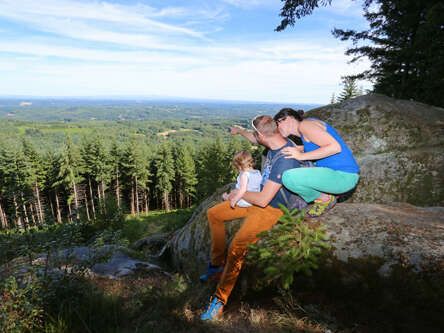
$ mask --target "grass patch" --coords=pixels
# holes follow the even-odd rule
[[[170,232],[178,229],[185,225],[191,216],[194,208],[192,208],[173,210],[166,212],[162,210],[155,211],[151,211],[148,215],[142,214],[137,217],[127,215],[125,223],[122,229],[122,233],[123,237],[127,238],[131,243],[141,238],[156,234]]]

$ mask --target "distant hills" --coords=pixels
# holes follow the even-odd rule
[[[14,97],[0,97],[0,118],[37,121],[63,121],[67,122],[78,121],[119,121],[130,120],[134,121],[208,118],[213,119],[240,119],[251,118],[259,114],[266,114],[273,115],[283,107],[292,107],[298,109],[309,110],[321,106],[320,104],[283,104],[260,102],[226,101],[198,99],[173,98],[169,99],[136,97],[119,99],[115,98],[47,98],[16,96]]]

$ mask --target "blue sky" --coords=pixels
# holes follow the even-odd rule
[[[275,32],[274,28],[280,23],[279,11],[282,5],[279,0],[189,0],[185,1],[161,0],[86,1],[82,0],[0,0],[0,95],[57,96],[150,96],[277,102],[310,103],[328,103],[333,92],[341,92],[340,79],[342,75],[360,72],[369,66],[367,60],[351,65],[343,52],[350,44],[335,39],[330,32],[333,27],[363,29],[368,25],[362,16],[361,1],[333,0],[333,6],[319,9],[313,15],[304,18],[282,32]],[[362,87],[369,88],[369,83],[361,82]]]

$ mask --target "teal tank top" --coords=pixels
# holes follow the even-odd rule
[[[315,161],[316,167],[324,167],[339,171],[354,173],[358,173],[360,170],[358,165],[353,156],[352,152],[339,135],[334,128],[327,123],[323,122],[326,126],[326,131],[340,144],[341,148],[341,152]],[[320,147],[312,142],[306,141],[301,133],[301,138],[303,142],[305,152],[309,152],[315,150]],[[311,119],[317,119],[315,118],[308,118]]]

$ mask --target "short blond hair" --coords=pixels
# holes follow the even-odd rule
[[[254,119],[253,122],[254,125],[259,133],[266,136],[271,136],[279,132],[276,123],[272,117],[267,115],[262,115],[264,116],[259,116]]]
[[[232,166],[236,169],[240,171],[244,171],[248,168],[253,168],[255,164],[254,158],[248,150],[241,150],[235,154],[232,160]]]

